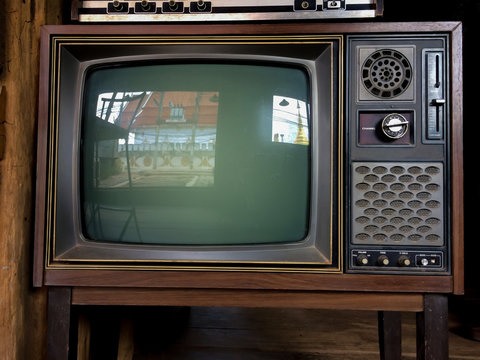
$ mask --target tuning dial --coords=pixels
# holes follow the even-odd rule
[[[411,261],[410,258],[404,255],[403,255],[398,258],[398,262],[399,266],[406,267],[410,266],[411,265]]]
[[[369,261],[367,256],[363,254],[361,254],[357,256],[357,263],[359,266],[363,266],[367,265]]]
[[[395,113],[393,113],[386,116],[385,117],[382,122],[382,131],[388,138],[393,139],[399,139],[403,137],[407,132],[409,123],[407,119],[403,115]]]
[[[380,255],[377,259],[378,264],[381,266],[385,266],[389,265],[390,262],[387,256],[385,255]]]

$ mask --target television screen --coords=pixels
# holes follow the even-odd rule
[[[116,243],[139,243],[161,245],[218,245],[271,244],[303,241],[309,232],[311,187],[310,109],[311,87],[309,73],[303,67],[257,62],[187,62],[173,63],[157,61],[113,64],[92,67],[86,71],[83,95],[80,165],[80,209],[84,236],[88,241]]]

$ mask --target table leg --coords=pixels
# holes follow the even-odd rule
[[[47,314],[48,318],[47,331],[47,360],[67,360],[69,356],[70,326],[71,310],[71,289],[67,287],[50,287],[48,290],[48,305]]]
[[[448,360],[448,299],[446,295],[428,294],[424,296],[424,312],[417,313],[417,360]]]
[[[383,311],[378,311],[378,330],[380,353],[380,360],[401,360],[401,312]]]

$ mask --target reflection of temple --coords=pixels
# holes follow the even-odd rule
[[[300,106],[298,101],[297,100],[298,117],[298,121],[297,134],[296,138],[294,142],[296,144],[303,145],[307,145],[309,144],[309,140],[304,131],[304,128],[301,115],[300,112]]]
[[[211,173],[215,163],[215,148],[218,111],[218,92],[169,91],[169,92],[146,92],[144,97],[132,97],[115,94],[109,97],[100,96],[103,101],[99,102],[101,114],[113,103],[122,103],[118,108],[118,114],[108,117],[109,121],[129,132],[128,142],[121,139],[103,144],[104,156],[116,159],[117,166],[127,167],[127,151],[129,165],[132,171],[196,171],[207,171]],[[118,168],[117,173],[123,171]],[[108,181],[103,184],[109,186]]]
[[[131,126],[130,131],[135,133],[135,143],[141,143],[146,141],[153,144],[158,136],[159,142],[163,142],[167,137],[172,143],[183,142],[192,137],[192,128],[204,133],[208,128],[214,135],[217,124],[218,110],[218,94],[213,92],[153,92],[147,96],[145,103],[141,106],[141,110],[137,115]],[[120,126],[127,128],[130,121],[134,115],[138,105],[137,101],[132,101],[123,109],[120,119]],[[197,143],[208,141],[210,139],[203,136],[194,134]]]

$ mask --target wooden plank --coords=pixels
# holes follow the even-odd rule
[[[91,326],[90,319],[86,316],[84,314],[80,313],[78,317],[78,324],[77,347],[77,360],[90,360],[90,350],[91,330]]]
[[[189,25],[189,24],[148,25],[148,34],[166,35],[171,34],[180,35],[219,34],[223,35],[228,34],[234,35],[241,34],[281,34],[290,33],[295,34],[322,33],[345,34],[358,32],[365,33],[402,32],[402,33],[413,32],[444,32],[454,30],[459,24],[459,22],[413,22],[406,23],[400,22],[392,22],[388,23],[374,22],[357,23],[353,22],[343,23],[317,23],[312,22],[299,24],[291,23],[266,23],[253,26],[250,24],[215,24],[211,23],[206,25],[200,24]],[[146,34],[145,25],[129,25],[125,24],[120,27],[115,25],[91,25],[87,27],[83,25],[72,25],[68,27],[59,27],[54,25],[45,27],[49,33],[68,34],[96,34],[100,31],[105,34],[111,34],[115,35],[124,34],[138,35],[139,34]]]
[[[39,92],[38,113],[37,140],[37,158],[36,167],[37,171],[35,211],[34,244],[33,267],[33,286],[40,287],[43,283],[44,254],[46,207],[46,176],[45,172],[47,160],[48,107],[49,103],[48,83],[49,79],[49,52],[47,46],[42,46],[40,54]],[[49,43],[49,35],[43,28],[40,34],[40,40],[42,44]]]
[[[454,280],[454,293],[459,295],[464,293],[464,195],[463,186],[464,182],[463,155],[463,64],[461,54],[463,54],[463,47],[462,43],[463,33],[461,24],[459,24],[452,33],[451,41],[452,51],[452,74],[451,81],[452,93],[451,110],[452,116],[451,141],[452,139],[451,153],[452,177],[451,181],[452,241],[452,260]]]
[[[5,117],[6,109],[6,89],[3,85],[1,88],[0,86],[0,161],[3,159],[5,151],[6,136],[5,129],[6,115]]]
[[[324,309],[373,310],[398,311],[423,311],[423,296],[418,294],[366,293],[308,292],[292,291],[233,290],[211,289],[167,289],[161,290],[153,289],[115,288],[89,288],[79,287],[72,290],[72,303],[76,305],[123,305],[146,306],[195,306],[260,307],[271,308],[269,307]]]
[[[114,287],[123,286],[133,288],[137,287],[154,288],[203,288],[287,290],[303,290],[356,291],[361,292],[370,291],[434,293],[448,293],[452,291],[452,276],[399,276],[348,274],[312,274],[288,273],[226,272],[166,271],[116,271],[100,270],[47,270],[45,274],[45,284],[57,286],[97,286]]]
[[[121,319],[120,325],[118,345],[117,360],[132,360],[134,353],[134,336],[133,319]]]
[[[62,5],[62,0],[0,0],[0,67],[3,62],[3,69],[0,73],[0,87],[5,87],[6,91],[4,130],[6,139],[4,156],[0,163],[0,294],[0,346],[2,359],[42,359],[45,355],[46,331],[46,304],[47,298],[45,290],[31,290],[31,255],[35,178],[35,143],[37,104],[39,46],[38,39],[41,25],[47,22],[58,23]]]

